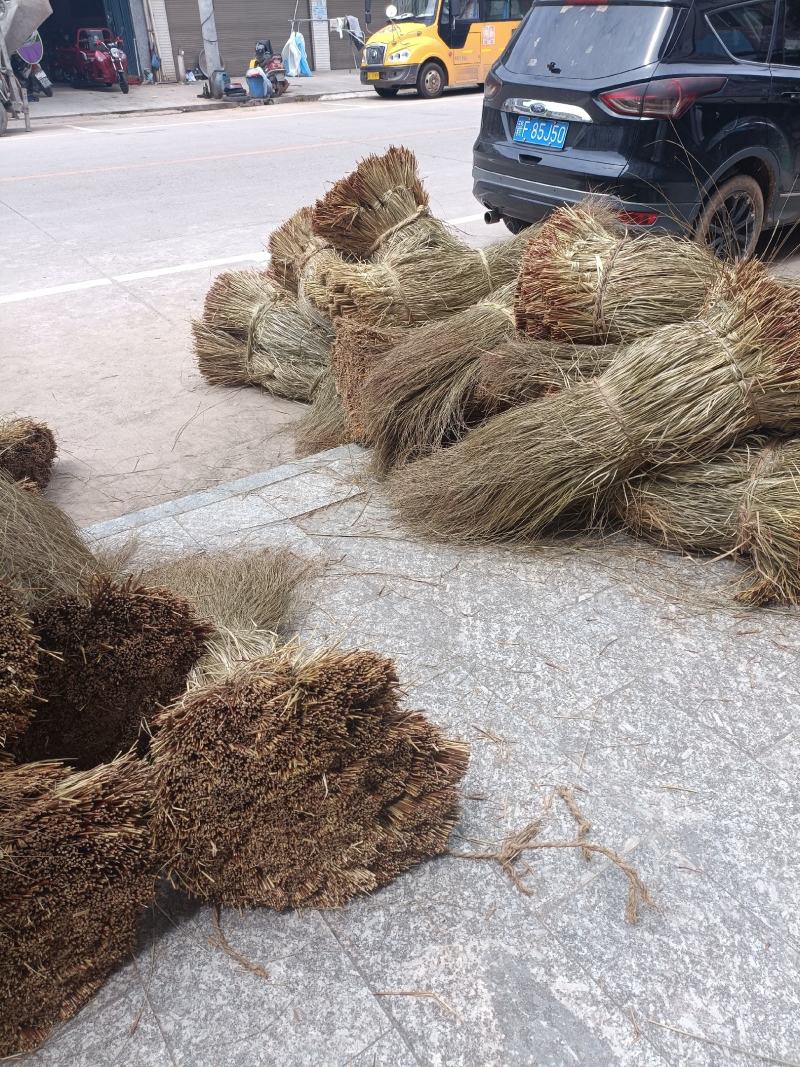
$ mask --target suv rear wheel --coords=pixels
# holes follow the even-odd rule
[[[764,197],[760,185],[749,175],[737,175],[724,182],[709,199],[702,210],[695,231],[695,240],[706,245],[721,259],[746,260],[752,255],[762,228],[764,216]]]

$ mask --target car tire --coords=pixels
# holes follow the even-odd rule
[[[762,230],[765,206],[763,193],[758,183],[748,175],[736,175],[723,182],[709,198],[701,211],[695,227],[695,240],[706,245],[721,259],[747,260],[752,255]]]
[[[373,87],[378,96],[384,98],[392,98],[398,95],[399,89],[398,87]]]
[[[513,234],[516,235],[520,233],[531,225],[530,223],[510,216],[503,216],[503,221],[508,230]]]
[[[419,96],[428,99],[434,99],[441,96],[446,83],[446,77],[443,68],[437,63],[433,61],[427,61],[420,70],[417,81],[417,89]]]

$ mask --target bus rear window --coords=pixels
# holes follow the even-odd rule
[[[544,78],[596,79],[633,70],[656,62],[672,21],[674,11],[672,7],[656,4],[600,4],[595,3],[561,5],[534,4],[511,47],[505,64],[511,72]]]

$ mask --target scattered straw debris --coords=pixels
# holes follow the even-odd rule
[[[221,950],[248,972],[269,981],[270,975],[266,968],[242,954],[231,946],[221,926],[220,906],[215,906],[213,910],[213,921],[216,934],[208,939],[210,945]]]

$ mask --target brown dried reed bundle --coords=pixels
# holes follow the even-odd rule
[[[459,811],[457,787],[467,765],[468,746],[447,739],[419,713],[400,711],[397,680],[392,662],[375,653],[324,650],[307,656],[296,647],[285,647],[269,657],[244,664],[223,681],[195,690],[161,714],[152,748],[156,778],[156,833],[172,882],[200,898],[232,906],[265,905],[279,909],[301,906],[336,906],[388,882],[423,858],[443,853]]]
[[[263,548],[254,550],[195,554],[160,563],[140,575],[139,580],[149,587],[165,588],[190,602],[199,615],[213,624],[214,631],[207,641],[203,656],[188,678],[189,688],[208,678],[210,670],[228,669],[235,661],[262,655],[274,647],[277,635],[286,633],[287,620],[297,604],[300,586],[314,569],[312,564],[286,549]]]
[[[314,289],[313,283],[319,260],[334,259],[339,255],[333,251],[330,242],[314,233],[312,223],[313,209],[304,206],[270,234],[268,245],[271,258],[269,274],[279,286],[299,298],[310,295],[308,288]]]
[[[388,241],[410,226],[429,218],[428,197],[419,177],[417,160],[413,152],[402,146],[391,146],[383,155],[372,154],[361,160],[352,172],[335,183],[328,193],[316,203],[312,213],[313,232],[319,237],[341,251],[367,260]]]
[[[411,326],[442,318],[471,306],[497,289],[516,279],[525,238],[521,235],[486,249],[471,248],[438,220],[430,219],[421,235],[415,230],[392,240],[367,263],[332,262],[320,269],[319,280],[330,320],[351,316],[374,326]]]
[[[512,300],[514,284],[502,288],[490,297],[442,321],[420,326],[410,332],[377,363],[364,382],[361,403],[366,436],[373,448],[373,470],[383,475],[393,466],[403,464],[459,439],[471,427],[486,418],[486,406],[475,397],[482,353],[500,344],[515,332]]]
[[[710,288],[718,281],[723,266],[708,249],[682,237],[635,234],[622,227],[618,219],[600,204],[588,202],[577,207],[567,205],[554,211],[525,247],[517,295],[517,322],[520,330],[533,336],[588,343],[628,342],[647,335],[662,325],[695,318],[701,311]]]
[[[0,470],[0,578],[9,581],[19,592],[25,609],[63,595],[76,595],[81,587],[92,578],[109,574],[109,564],[92,554],[75,525],[62,510],[38,493],[29,491]]]
[[[736,597],[742,602],[760,604],[775,600],[784,603],[800,603],[800,440],[753,436],[747,437],[711,459],[642,476],[620,485],[611,508],[634,533],[673,550],[747,556],[752,568],[750,579]]]
[[[614,345],[579,345],[515,335],[480,356],[476,396],[492,412],[497,412],[510,407],[535,400],[542,396],[570,386],[582,380],[594,378],[606,370],[619,349]]]
[[[0,770],[0,958],[0,1057],[34,1050],[46,1037],[52,1027],[75,1014],[134,949],[137,916],[154,899],[155,869],[149,814],[152,796],[149,770],[140,762],[126,758],[81,774],[55,763],[29,764]]]
[[[193,323],[195,350],[200,371],[212,385],[257,385],[272,394],[290,399],[308,401],[321,372],[328,366],[333,332],[331,325],[311,306],[273,288],[265,290],[263,300],[236,329],[211,324],[204,318]],[[239,306],[243,312],[248,308],[244,298]],[[229,322],[233,320],[232,303],[229,307]]]
[[[304,457],[332,448],[349,443],[352,439],[347,429],[344,410],[336,389],[336,384],[332,372],[329,367],[321,375],[312,392],[310,405],[293,426],[295,438],[295,450],[298,457]]]
[[[416,463],[397,474],[392,488],[404,520],[430,535],[468,542],[531,538],[576,506],[598,506],[616,484],[653,465],[684,463],[710,457],[744,433],[766,426],[785,432],[800,427],[800,310],[792,293],[770,277],[759,263],[740,264],[729,272],[706,319],[664,327],[622,349],[602,376],[498,415],[456,445]]]
[[[282,291],[265,272],[251,269],[223,272],[218,275],[208,290],[204,303],[202,319],[209,326],[229,330],[238,336],[246,339],[253,316],[264,303],[272,303],[282,298]]]
[[[15,480],[35,483],[40,489],[45,488],[50,479],[52,466],[57,450],[55,438],[52,432],[46,425],[27,418],[0,418],[0,470],[4,470]]]
[[[93,581],[82,596],[65,595],[32,612],[33,625],[42,649],[36,693],[40,701],[31,724],[15,748],[20,760],[64,759],[82,770],[113,759],[138,741],[143,727],[158,707],[179,695],[185,686],[187,676],[204,651],[211,627],[199,621],[187,601],[167,590],[141,587],[129,579],[118,583],[102,577]]]
[[[331,364],[335,385],[344,413],[345,426],[350,440],[365,445],[370,444],[363,408],[363,392],[366,379],[380,360],[407,336],[408,331],[402,327],[376,327],[360,322],[356,319],[345,318],[337,320],[334,341],[331,351]]]
[[[32,630],[31,620],[22,609],[20,599],[7,583],[0,582],[0,761],[7,746],[24,733],[34,715],[34,690],[36,685],[39,648],[38,642]]]

